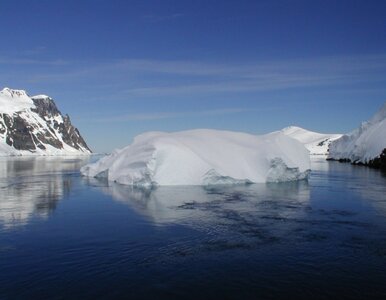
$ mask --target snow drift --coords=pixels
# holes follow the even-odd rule
[[[340,138],[343,134],[327,134],[319,133],[307,130],[300,127],[291,126],[281,130],[282,133],[301,142],[310,151],[310,155],[328,155],[329,151],[329,147],[332,142]]]
[[[367,122],[363,122],[359,128],[350,133],[343,136],[339,139],[333,142],[330,147],[329,159],[350,161],[354,163],[359,163],[368,164],[373,160],[380,157],[381,154],[386,147],[386,102],[383,107]]]
[[[280,133],[274,133],[258,137],[250,134],[236,132],[201,129],[174,133],[150,132],[137,136],[132,144],[107,156],[92,164],[86,166],[81,169],[83,175],[91,177],[103,178],[123,184],[137,186],[178,185],[206,185],[229,184],[241,184],[263,182],[276,182],[302,180],[308,178],[310,163],[308,152],[301,143]]]

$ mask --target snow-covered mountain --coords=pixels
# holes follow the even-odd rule
[[[87,165],[81,169],[83,175],[91,177],[98,177],[128,185],[149,187],[160,185],[200,185],[237,184],[292,181],[309,178],[310,160],[308,151],[301,143],[278,132],[260,136],[237,132],[202,129],[170,133],[162,132],[150,132],[137,136],[132,144],[123,149],[114,151],[111,155],[104,157],[95,163]]]
[[[45,95],[40,95],[31,97],[23,90],[13,90],[5,87],[0,93],[0,155],[64,155],[89,154],[91,151],[77,129],[72,124],[68,115],[63,116],[60,112],[51,98]]]
[[[329,159],[349,161],[355,164],[367,164],[376,167],[382,167],[381,164],[386,168],[386,102],[383,107],[368,121],[361,124],[359,128],[350,133],[343,136],[339,139],[333,142],[330,147]]]
[[[290,126],[285,128],[280,131],[288,136],[297,140],[303,144],[309,150],[311,155],[328,155],[330,143],[340,138],[343,134],[324,134],[311,131],[298,127],[294,126]]]

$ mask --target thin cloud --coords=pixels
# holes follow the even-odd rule
[[[93,118],[94,121],[101,122],[117,122],[140,121],[149,121],[165,119],[169,119],[193,117],[217,116],[235,114],[247,112],[251,112],[251,109],[239,108],[222,108],[224,109],[219,109],[199,111],[194,112],[190,111],[180,112],[165,112],[143,113],[129,114],[104,118],[99,119]]]
[[[262,78],[254,80],[249,79],[247,80],[227,81],[216,83],[193,84],[187,85],[153,86],[128,89],[122,92],[131,97],[145,97],[181,95],[224,93],[248,92],[261,91],[280,90],[301,87],[308,87],[328,85],[337,85],[357,82],[362,80],[353,76],[308,76],[286,75],[279,75],[275,76],[271,76],[268,78]]]
[[[63,60],[57,59],[59,60],[42,60],[26,58],[8,58],[0,57],[0,64],[3,65],[40,65],[61,66],[68,65],[71,63],[70,62]]]
[[[22,51],[22,54],[28,56],[32,56],[44,53],[47,49],[47,47],[43,46],[36,46],[29,49]]]
[[[378,54],[376,55],[368,55],[321,57],[312,59],[300,59],[237,63],[212,63],[192,61],[159,60],[139,59],[125,59],[102,62],[69,62],[60,60],[44,61],[29,59],[18,59],[0,58],[0,64],[17,65],[37,65],[48,66],[48,68],[33,70],[20,74],[25,82],[42,83],[62,82],[68,85],[82,81],[87,82],[87,86],[114,83],[116,87],[113,91],[106,91],[106,93],[122,96],[132,99],[136,97],[183,96],[201,95],[209,93],[246,92],[277,90],[295,88],[324,86],[353,85],[363,82],[377,83],[385,81],[386,65],[386,54]],[[5,76],[18,75],[17,71],[12,70]]]

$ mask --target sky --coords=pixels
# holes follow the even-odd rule
[[[293,124],[314,131],[330,133],[346,133],[359,126],[361,122],[370,118],[386,101],[386,1],[285,0],[281,1],[147,0],[136,1],[112,0],[35,0],[0,0],[0,86],[26,90],[30,95],[47,94],[53,98],[61,111],[70,115],[73,122],[93,150],[97,152],[107,152],[130,144],[135,135],[148,131],[174,131],[197,128],[209,128],[242,131],[261,135]]]

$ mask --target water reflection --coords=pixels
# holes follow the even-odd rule
[[[86,157],[81,158],[77,157],[57,158],[50,157],[38,158],[31,157],[29,158],[0,158],[0,226],[5,229],[9,229],[17,226],[26,225],[32,217],[47,218],[55,209],[59,201],[69,193],[71,189],[73,180],[71,176],[74,172],[78,172],[79,168],[87,162],[88,158]]]
[[[212,245],[224,242],[229,243],[244,247],[250,247],[252,243],[271,242],[279,239],[287,234],[291,230],[295,230],[300,225],[292,220],[300,220],[306,212],[309,204],[310,190],[307,182],[271,184],[256,184],[250,185],[205,187],[195,186],[159,187],[153,190],[147,190],[116,184],[87,179],[89,184],[97,186],[105,193],[111,195],[113,199],[128,206],[157,225],[184,225],[205,232],[215,240],[206,241]]]
[[[336,201],[338,202],[342,201],[342,198],[358,198],[362,203],[362,205],[369,205],[376,209],[380,215],[386,216],[386,174],[378,170],[366,167],[352,165],[348,163],[330,162],[323,161],[322,159],[311,159],[313,172],[309,182],[313,188],[323,188],[331,192],[338,192],[344,190],[344,194]]]

